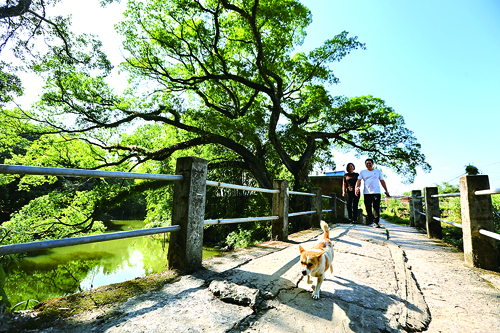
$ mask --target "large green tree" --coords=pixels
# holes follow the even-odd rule
[[[98,168],[109,167],[127,170],[141,167],[143,171],[172,172],[172,160],[175,156],[193,154],[209,159],[210,170],[244,170],[262,187],[271,188],[273,178],[290,177],[296,190],[309,188],[308,175],[314,166],[333,166],[333,152],[354,150],[358,153],[372,155],[379,165],[387,166],[412,180],[418,167],[429,169],[416,138],[404,125],[404,119],[381,99],[370,96],[352,97],[332,96],[325,87],[338,82],[330,66],[354,50],[363,49],[364,45],[344,31],[334,36],[325,36],[326,41],[309,53],[295,52],[306,36],[305,30],[311,21],[311,12],[298,1],[288,0],[216,0],[198,1],[188,0],[152,1],[129,1],[124,21],[116,27],[124,38],[123,47],[126,59],[121,69],[130,76],[129,90],[122,94],[116,93],[108,84],[107,78],[112,67],[102,51],[97,37],[88,35],[77,36],[68,32],[69,21],[60,18],[59,31],[54,27],[52,36],[56,36],[48,52],[38,55],[27,65],[30,70],[46,79],[45,91],[39,103],[30,110],[16,110],[22,120],[38,122],[46,135],[60,135],[65,141],[78,139],[90,147],[94,161],[84,167]]]

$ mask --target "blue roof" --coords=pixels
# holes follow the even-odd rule
[[[325,175],[328,176],[343,176],[345,173],[345,171],[331,171],[329,172],[325,172]]]

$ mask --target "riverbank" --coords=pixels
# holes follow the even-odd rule
[[[19,304],[16,309],[25,309],[26,301],[30,299],[28,309],[39,302],[76,293],[143,277],[164,271],[167,261],[168,243],[162,238],[145,236],[139,237],[51,249],[37,253],[31,253],[20,262],[10,265],[4,289],[12,305]],[[143,229],[144,224],[143,220],[116,220],[107,224],[111,232]],[[213,249],[204,249],[203,258],[218,254],[220,251]]]

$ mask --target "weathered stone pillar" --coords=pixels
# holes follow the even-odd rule
[[[474,195],[475,191],[490,189],[488,175],[475,175],[473,176],[463,176],[459,179],[462,220],[463,236],[464,258],[467,265],[495,271],[499,271],[498,260],[498,251],[495,239],[480,234],[478,230],[482,229],[494,232],[493,213],[493,209],[490,195]]]
[[[423,207],[422,200],[420,197],[422,196],[421,191],[422,190],[413,190],[412,193],[412,200],[414,215],[414,227],[425,228],[425,225],[424,216],[418,212],[423,212]]]
[[[322,217],[322,204],[321,206],[322,198],[322,189],[318,187],[314,187],[311,189],[311,193],[316,195],[313,197],[311,197],[311,210],[316,211],[316,213],[313,213],[311,217],[311,226],[314,228],[320,228],[320,224]]]
[[[181,231],[171,233],[168,252],[168,260],[169,268],[182,270],[187,273],[194,271],[201,267],[202,259],[203,232],[206,194],[207,161],[203,159],[195,157],[183,157],[177,159],[176,174],[184,177],[182,181],[176,181],[174,184],[172,225],[180,225]]]
[[[410,196],[409,199],[409,213],[410,225],[411,227],[415,227],[415,212],[413,202],[414,199],[413,196]]]
[[[272,216],[278,216],[278,219],[272,221],[272,240],[287,241],[288,239],[288,221],[289,201],[288,186],[289,188],[288,180],[284,179],[274,180],[274,189],[281,192],[273,194],[272,209]]]
[[[433,198],[432,195],[438,195],[438,187],[424,187],[424,194],[426,206],[426,224],[427,234],[429,238],[435,238],[442,239],[442,233],[441,222],[434,219],[434,217],[440,218],[439,198]]]

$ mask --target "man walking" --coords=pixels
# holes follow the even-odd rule
[[[357,181],[355,191],[358,196],[360,192],[361,181],[364,180],[364,191],[363,191],[365,207],[368,215],[367,220],[368,224],[373,227],[380,228],[379,220],[380,218],[380,204],[381,198],[380,183],[384,187],[386,196],[390,197],[386,184],[380,171],[373,168],[373,160],[369,157],[365,162],[366,170],[361,170]]]

